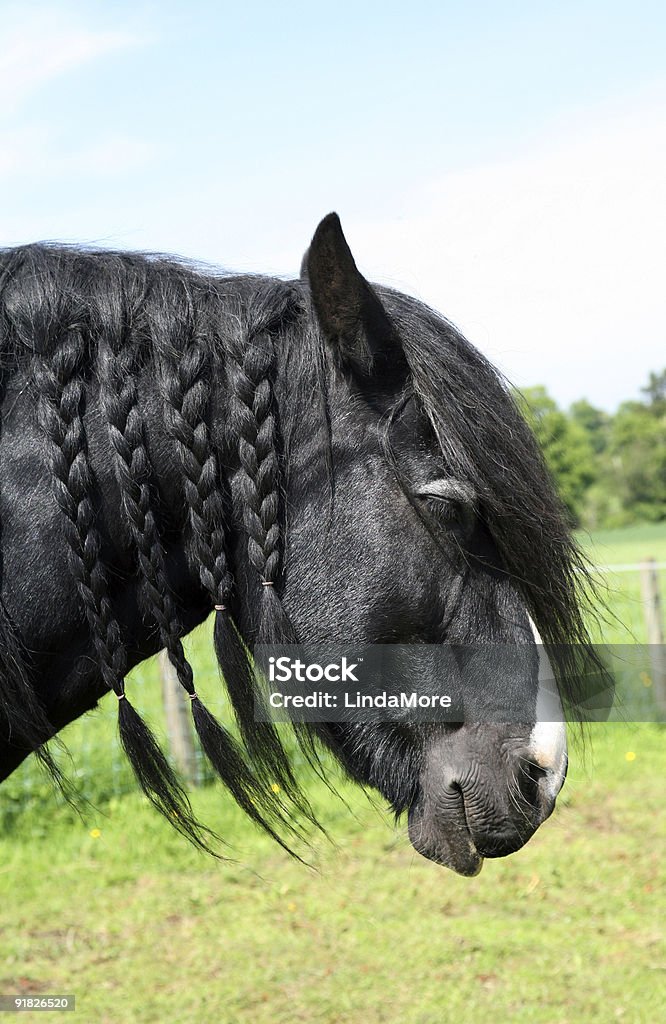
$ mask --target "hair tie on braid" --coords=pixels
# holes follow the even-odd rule
[[[216,612],[217,611],[221,612],[226,610],[226,606],[222,604],[216,604],[214,607]]]
[[[274,582],[269,580],[262,580],[260,584],[264,587],[272,587],[274,586]]]

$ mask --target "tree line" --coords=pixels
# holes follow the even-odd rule
[[[642,400],[626,401],[612,414],[597,408],[585,399],[575,402],[566,410],[560,408],[543,386],[528,388],[518,393],[518,400],[542,448],[549,468],[569,513],[572,524],[590,529],[617,527],[639,522],[654,522],[666,520],[666,369],[658,373],[651,373],[647,385],[641,389]]]

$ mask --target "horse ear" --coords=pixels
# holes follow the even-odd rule
[[[346,240],[337,214],[331,213],[318,225],[301,267],[301,276],[308,280],[315,312],[323,333],[336,352],[343,367],[361,381],[383,386],[404,382],[409,372],[399,335],[375,291],[358,270]]]

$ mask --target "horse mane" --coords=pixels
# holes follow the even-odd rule
[[[216,610],[215,647],[234,707],[246,707],[254,690],[247,648],[232,616],[233,578],[228,566],[225,535],[226,499],[209,421],[213,377],[223,352],[230,400],[228,439],[236,446],[239,471],[234,481],[247,535],[248,560],[262,581],[257,641],[266,643],[286,634],[289,625],[273,587],[280,564],[279,484],[271,377],[275,358],[273,334],[293,311],[293,289],[274,279],[216,277],[163,257],[35,245],[4,253],[0,259],[2,381],[22,367],[36,392],[38,421],[46,441],[47,459],[67,545],[70,570],[86,613],[100,675],[118,699],[120,739],[143,791],[168,820],[197,845],[210,851],[216,836],[195,820],[188,798],[152,734],[127,697],[124,681],[128,663],[126,645],[112,600],[93,503],[94,484],[83,417],[87,401],[96,391],[108,433],[125,524],[143,601],[190,701],[195,728],[208,759],[243,810],[282,844],[278,829],[296,830],[276,791],[283,793],[300,814],[314,820],[274,728],[239,714],[241,731],[252,765],[238,742],[210,713],[195,691],[192,671],[180,643],[184,630],[170,588],[138,377],[149,366],[160,380],[166,430],[180,465],[186,553],[205,593]],[[37,701],[24,672],[20,696]],[[2,673],[4,700],[11,700],[10,674]],[[36,738],[15,727],[14,734],[31,745]],[[0,620],[3,647],[8,643],[4,621]],[[246,302],[239,302],[237,284],[246,292]]]
[[[325,370],[328,360],[323,339],[309,322],[307,284],[257,276],[232,276],[159,255],[99,251],[55,245],[34,245],[0,252],[0,395],[13,374],[26,372],[34,389],[47,462],[67,546],[70,571],[84,608],[101,678],[118,699],[120,738],[143,791],[170,822],[199,847],[212,851],[218,837],[197,821],[182,786],[125,691],[126,643],[111,597],[101,538],[95,524],[94,489],[84,418],[86,403],[96,396],[107,432],[125,531],[144,608],[152,620],[189,700],[203,750],[240,806],[284,846],[283,831],[297,832],[293,817],[316,820],[294,776],[277,730],[255,716],[257,694],[248,652],[253,643],[291,643],[295,639],[274,584],[279,580],[283,550],[280,450],[286,443],[277,420],[273,387],[279,348],[286,346],[307,391],[319,390],[326,420]],[[588,577],[533,437],[498,373],[448,322],[428,308],[387,289],[378,290],[402,336],[416,398],[425,410],[451,471],[475,485],[481,508],[505,566],[548,645],[588,644],[582,610]],[[159,381],[165,427],[179,469],[185,554],[215,612],[214,647],[238,721],[241,743],[213,717],[196,693],[192,671],[182,648],[183,625],[169,584],[161,516],[139,379],[149,368]],[[21,644],[4,609],[0,609],[0,708],[13,735],[33,750],[49,733]],[[242,636],[235,616],[235,581],[228,557],[227,508],[239,508],[258,613],[252,636]],[[564,658],[557,663],[565,695],[575,700],[578,667]],[[226,388],[225,423],[211,424],[210,411],[220,377]],[[227,494],[221,462],[237,467]],[[296,730],[308,756],[315,757],[311,735]],[[42,746],[46,766],[56,776],[59,769]]]

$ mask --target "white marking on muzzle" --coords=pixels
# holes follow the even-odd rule
[[[536,713],[536,721],[529,740],[529,756],[533,761],[548,772],[540,782],[545,794],[553,800],[562,787],[566,771],[567,759],[567,741],[563,710],[555,677],[538,631],[530,617],[530,623],[538,649],[539,659],[539,674]]]

